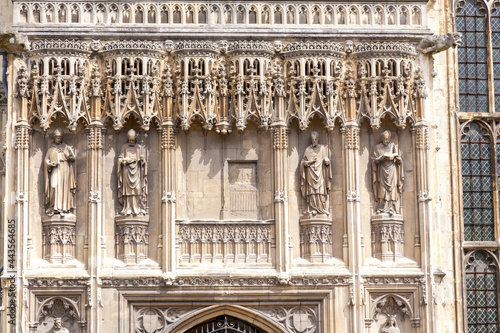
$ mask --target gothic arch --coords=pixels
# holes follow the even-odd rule
[[[271,320],[264,317],[260,314],[254,311],[244,307],[236,305],[222,304],[208,307],[193,313],[186,319],[178,321],[167,328],[167,332],[178,333],[184,333],[189,329],[197,325],[221,315],[227,315],[232,316],[247,322],[256,327],[270,333],[290,333]]]

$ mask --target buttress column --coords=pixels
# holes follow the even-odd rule
[[[352,323],[353,333],[359,332],[363,331],[361,306],[364,302],[363,298],[362,283],[360,273],[360,268],[362,260],[360,202],[359,161],[359,126],[356,120],[356,95],[354,74],[353,67],[347,66],[345,74],[345,83],[344,94],[346,113],[346,122],[343,129],[344,158],[346,189],[346,213],[348,249],[348,265],[352,275],[352,279],[350,287],[350,302],[352,313],[351,319]]]
[[[288,129],[285,122],[284,87],[284,81],[282,77],[281,69],[278,65],[273,73],[273,94],[275,110],[274,111],[275,121],[272,125],[273,129],[273,156],[274,188],[275,194],[274,203],[275,217],[276,239],[276,265],[277,271],[281,274],[286,273],[290,264],[288,210],[288,165],[287,161],[288,155]]]
[[[92,68],[91,85],[91,122],[88,132],[87,165],[88,186],[89,190],[88,207],[87,236],[86,246],[87,262],[90,279],[87,305],[89,308],[89,332],[101,332],[101,309],[102,305],[101,288],[102,287],[99,276],[102,263],[102,259],[106,256],[106,251],[104,237],[105,232],[104,229],[102,211],[102,199],[103,157],[103,133],[104,129],[101,119],[101,76],[97,64]]]

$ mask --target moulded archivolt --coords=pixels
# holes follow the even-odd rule
[[[210,26],[229,25],[292,26],[309,27],[313,28],[320,25],[345,26],[411,26],[418,27],[422,26],[425,5],[409,4],[347,4],[309,3],[303,4],[275,3],[271,4],[263,3],[215,3],[183,2],[166,4],[142,2],[112,2],[106,3],[90,1],[76,3],[70,2],[21,2],[15,4],[16,10],[15,23],[20,25],[27,24],[52,24],[57,25],[78,24],[91,25],[89,24],[107,25],[130,24],[149,26],[154,25],[197,25],[201,24]]]

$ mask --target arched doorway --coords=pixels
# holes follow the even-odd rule
[[[289,332],[271,319],[266,317],[254,310],[242,306],[229,304],[221,304],[207,307],[193,313],[189,316],[170,325],[166,331],[170,333],[287,333]]]
[[[210,320],[209,320],[190,329],[185,332],[188,333],[268,333],[264,331],[255,327],[244,321],[231,316],[226,315],[222,315]]]

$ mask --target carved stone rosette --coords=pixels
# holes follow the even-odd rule
[[[121,260],[126,264],[131,264],[138,263],[148,258],[149,234],[149,216],[143,216],[127,217],[119,216],[115,218],[116,224],[115,235],[116,253],[117,259]]]
[[[401,215],[395,214],[391,216],[388,214],[378,214],[373,216],[371,221],[372,225],[372,252],[374,257],[385,262],[395,261],[404,256],[404,236],[403,219]]]
[[[305,259],[313,263],[325,263],[327,260],[332,258],[332,224],[331,220],[316,218],[300,218],[300,242],[301,258]]]
[[[75,259],[76,235],[76,219],[74,215],[66,215],[62,217],[59,215],[55,215],[50,217],[46,216],[42,221],[43,227],[43,258],[53,264],[64,264],[71,260]]]

